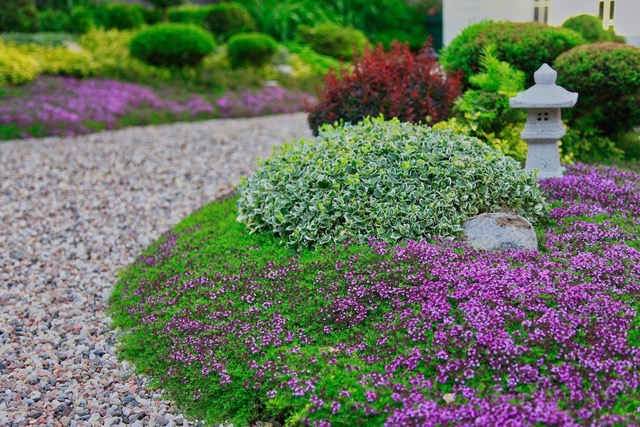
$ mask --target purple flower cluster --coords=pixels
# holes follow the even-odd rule
[[[547,232],[548,251],[475,251],[463,243],[414,241],[394,247],[372,240],[368,248],[354,252],[349,244],[328,251],[324,261],[307,264],[294,257],[281,264],[254,265],[249,262],[239,271],[194,275],[188,271],[162,280],[141,283],[135,293],[143,298],[129,311],[161,339],[171,365],[166,377],[187,380],[189,369],[196,366],[211,391],[197,394],[200,399],[247,389],[259,400],[285,399],[307,425],[319,426],[363,424],[397,426],[423,426],[638,425],[640,421],[640,312],[640,252],[637,248],[637,219],[640,208],[640,175],[613,169],[577,165],[563,178],[541,183],[552,200],[563,203],[553,211],[554,224]],[[176,311],[171,307],[186,298],[189,306]],[[595,220],[607,213],[609,220]]]
[[[124,116],[146,106],[153,111],[170,113],[178,117],[186,116],[193,117],[204,114],[213,114],[213,107],[197,95],[185,103],[162,99],[150,89],[139,85],[111,80],[84,80],[62,77],[41,77],[25,88],[29,93],[14,97],[8,95],[2,98],[0,105],[0,125],[11,125],[25,130],[21,136],[26,137],[32,136],[28,129],[38,127],[38,135],[50,135],[73,136],[90,132],[96,127],[107,129],[114,129]]]
[[[230,92],[227,93],[216,101],[216,105],[222,118],[247,117],[252,117],[273,114],[283,114],[299,112],[316,103],[316,99],[311,95],[295,90],[290,90],[280,87],[265,87],[256,92],[250,91],[243,91],[236,95]]]

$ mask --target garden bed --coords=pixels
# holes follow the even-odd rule
[[[394,246],[372,239],[367,245],[347,244],[294,253],[269,234],[250,234],[236,220],[235,198],[220,199],[202,208],[166,234],[123,273],[111,300],[114,325],[125,330],[120,349],[122,357],[136,364],[138,371],[152,377],[191,417],[212,422],[231,421],[241,425],[264,419],[312,425],[483,425],[618,425],[639,423],[640,320],[638,295],[640,283],[640,208],[638,167],[633,171],[579,164],[571,167],[564,178],[541,181],[544,193],[554,203],[548,223],[537,228],[543,237],[541,252],[519,251],[480,252],[450,241],[406,241]]]

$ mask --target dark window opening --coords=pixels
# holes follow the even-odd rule
[[[539,21],[539,7],[535,7],[534,10],[534,21],[537,22]]]
[[[604,19],[604,5],[605,7],[604,1],[601,1],[599,5],[599,16],[601,20]]]
[[[612,20],[614,19],[614,15],[615,1],[611,1],[610,6],[609,15],[609,19]]]
[[[544,23],[547,24],[548,22],[548,6],[545,6],[544,11]]]

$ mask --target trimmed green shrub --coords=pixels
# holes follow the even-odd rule
[[[234,68],[245,66],[250,66],[259,67],[268,63],[277,51],[277,43],[272,37],[266,34],[258,33],[244,33],[233,36],[229,41],[227,47],[227,53],[230,64]]]
[[[36,9],[33,0],[3,0],[0,13],[0,32],[36,32],[38,22]]]
[[[200,26],[204,26],[205,17],[206,17],[210,7],[206,7],[195,5],[185,5],[168,9],[168,22],[194,24]]]
[[[290,246],[299,247],[340,243],[354,237],[363,242],[372,236],[392,243],[401,239],[418,239],[438,236],[453,237],[462,231],[462,222],[475,215],[509,206],[535,223],[544,216],[547,206],[532,176],[521,172],[520,164],[476,139],[454,134],[448,131],[436,131],[426,126],[403,123],[396,119],[386,122],[381,118],[367,119],[356,125],[324,126],[316,140],[303,139],[285,145],[270,158],[263,162],[254,174],[242,182],[238,189],[238,219],[253,233],[274,233]]]
[[[411,53],[407,44],[394,43],[391,50],[386,52],[381,44],[374,50],[366,49],[364,55],[354,63],[352,69],[342,69],[339,73],[332,70],[325,76],[325,87],[318,105],[309,111],[308,121],[314,135],[322,124],[343,121],[355,124],[367,116],[376,116],[381,114],[389,118],[397,117],[401,120],[414,123],[428,121],[431,125],[449,117],[455,100],[460,94],[460,78],[455,75],[445,76],[435,59],[428,55]]]
[[[482,51],[481,62],[482,72],[470,77],[470,84],[476,88],[465,91],[463,95],[456,100],[453,110],[454,117],[433,126],[438,129],[449,129],[458,134],[476,137],[520,162],[524,164],[527,153],[527,144],[519,137],[525,125],[526,115],[525,110],[510,108],[509,103],[509,98],[524,90],[525,77],[522,72],[513,68],[510,64],[500,61],[496,58],[493,45],[489,45]]]
[[[341,26],[336,24],[327,22],[313,27],[305,26],[298,27],[298,40],[304,44],[311,46],[316,52],[340,59],[351,60],[356,56],[361,54],[364,50],[368,42],[366,35],[362,32],[354,28]]]
[[[219,3],[212,6],[208,9],[204,18],[204,23],[206,28],[217,36],[222,40],[227,40],[235,34],[251,32],[256,30],[255,24],[251,16],[244,6],[233,2],[227,3]]]
[[[566,110],[570,125],[583,132],[597,130],[605,136],[611,136],[617,133],[623,133],[640,124],[640,48],[617,43],[598,43],[577,47],[558,57],[553,66],[558,73],[558,84],[568,89],[579,93],[579,100],[575,107]]]
[[[161,12],[162,21],[166,22],[168,19],[168,8],[172,7],[176,7],[181,5],[185,3],[185,0],[148,0],[149,4],[150,3]]]
[[[142,12],[144,19],[145,23],[149,25],[153,25],[162,22],[163,18],[163,14],[162,10],[147,8],[142,8]]]
[[[19,85],[33,80],[38,76],[39,72],[38,64],[34,58],[20,51],[17,47],[9,46],[0,43],[0,85]]]
[[[38,20],[38,32],[62,32],[67,31],[70,27],[70,18],[66,13],[59,10],[48,9],[42,12],[39,12],[37,16]]]
[[[69,31],[79,34],[83,34],[87,32],[96,25],[95,24],[91,10],[81,7],[77,7],[72,9],[69,20]]]
[[[141,5],[132,5],[117,3],[107,5],[107,21],[105,24],[105,29],[116,29],[121,30],[132,29],[136,29],[142,26],[145,23]]]
[[[444,51],[440,61],[451,71],[462,71],[464,81],[468,82],[469,77],[480,72],[480,60],[482,49],[489,44],[495,45],[497,58],[505,61],[524,72],[528,83],[533,83],[533,73],[544,63],[552,63],[560,54],[586,42],[582,36],[574,31],[564,28],[552,27],[533,22],[522,23],[485,21],[470,26],[463,30],[450,44]]]
[[[568,19],[562,24],[562,27],[567,28],[580,33],[587,42],[593,43],[609,41],[613,41],[614,32],[605,30],[601,19],[597,16],[586,14],[575,16]]]
[[[132,56],[154,65],[169,66],[194,66],[200,63],[206,55],[210,54],[215,49],[215,42],[212,36],[204,30],[192,24],[167,23],[154,25],[143,30],[133,37],[129,45]]]

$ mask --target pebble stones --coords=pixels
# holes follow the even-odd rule
[[[255,158],[269,156],[273,148],[283,142],[310,135],[304,114],[248,119],[222,120],[128,129],[78,137],[0,142],[0,311],[0,426],[181,426],[198,425],[179,415],[173,405],[162,398],[162,391],[148,388],[146,379],[134,374],[131,365],[116,361],[116,336],[105,313],[106,303],[120,269],[130,263],[144,247],[193,210],[234,188],[242,175],[247,175],[256,167]]]
[[[464,223],[464,235],[468,244],[475,249],[492,250],[500,249],[507,250],[529,249],[538,250],[537,236],[531,223],[525,218],[514,213],[502,212],[496,213],[487,213],[479,215]]]

